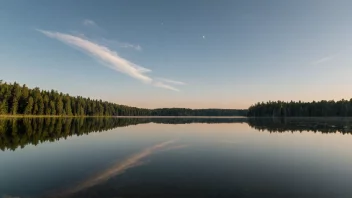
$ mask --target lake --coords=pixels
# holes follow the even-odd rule
[[[0,119],[0,197],[5,198],[62,197],[103,198],[206,197],[239,197],[308,198],[317,197],[321,198],[352,197],[352,118],[335,118],[325,119],[321,118],[301,119],[297,118],[283,119],[265,118],[261,119],[239,118],[44,118]]]

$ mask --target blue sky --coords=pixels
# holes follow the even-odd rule
[[[314,100],[351,98],[352,46],[352,1],[323,1],[319,0],[275,1],[196,0],[192,1],[181,0],[177,1],[157,0],[146,1],[132,0],[125,1],[111,0],[96,1],[86,0],[71,1],[67,0],[53,1],[4,0],[0,4],[0,79],[10,82],[24,83],[31,87],[37,86],[44,89],[55,89],[65,93],[106,100],[116,103],[149,108],[162,107],[217,108],[246,108],[257,101],[280,100],[296,100],[309,101]]]

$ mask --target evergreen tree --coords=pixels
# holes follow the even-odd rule
[[[24,115],[25,114],[29,115],[32,114],[32,112],[34,101],[32,97],[30,96],[28,100],[28,102],[24,111]]]
[[[37,103],[38,107],[38,111],[37,115],[44,115],[44,113],[45,107],[44,102],[41,96],[39,99],[38,97]]]
[[[0,114],[18,114],[35,115],[52,115],[97,116],[149,116],[151,115],[158,116],[235,116],[246,115],[246,110],[226,109],[194,109],[176,108],[150,109],[139,108],[116,104],[100,100],[95,100],[88,98],[84,98],[80,96],[72,97],[66,94],[59,93],[55,90],[47,91],[42,91],[38,88],[30,89],[25,85],[20,86],[18,83],[8,84],[0,80]],[[346,115],[352,114],[352,109],[348,106],[352,106],[352,102],[348,101],[343,101],[343,104],[333,108],[334,109],[338,108],[337,114]],[[284,109],[280,110],[284,115],[289,114],[290,111]],[[311,109],[305,108],[306,112]]]
[[[44,93],[45,95],[43,99],[44,107],[45,111],[44,109],[45,114],[44,112],[45,115],[50,115],[51,113],[50,102],[49,104],[50,100],[47,94],[48,93]]]
[[[49,103],[50,105],[49,110],[50,108],[51,115],[56,115],[56,106],[54,101],[52,99]]]
[[[8,112],[8,108],[7,101],[6,100],[2,100],[1,102],[0,100],[0,115],[5,114],[9,113]]]
[[[19,102],[19,108],[18,113],[23,114],[25,110],[27,103],[29,95],[29,91],[28,87],[24,84],[22,87],[21,92],[21,96]]]
[[[14,115],[17,114],[18,108],[18,104],[21,94],[21,90],[19,85],[15,82],[13,86],[12,85],[12,90],[11,94],[10,101],[9,103],[11,108],[10,113]]]
[[[64,98],[64,106],[65,114],[70,116],[72,115],[71,102],[70,98],[67,94]]]

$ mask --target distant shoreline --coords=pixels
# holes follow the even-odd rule
[[[303,117],[305,116],[299,117],[267,117],[237,116],[73,116],[61,115],[63,116],[55,115],[24,115],[18,114],[16,115],[0,115],[0,118],[162,118],[160,119],[166,118],[164,119],[171,118],[197,118],[204,119],[208,118],[215,119],[233,119],[237,118],[258,119],[289,119],[293,120],[298,119],[352,119],[352,117],[337,117],[339,116],[333,117]]]

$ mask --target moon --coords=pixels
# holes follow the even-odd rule
[[[203,34],[202,38],[205,39],[205,36]]]

